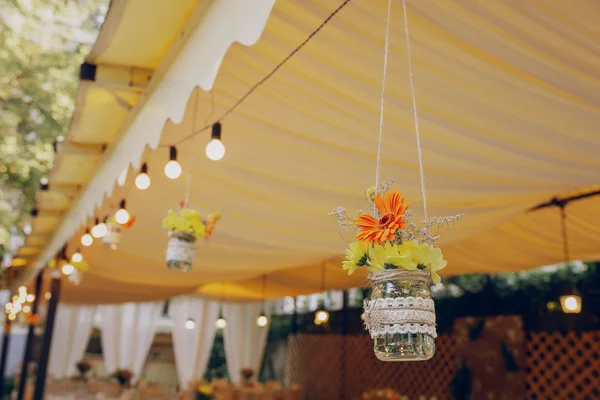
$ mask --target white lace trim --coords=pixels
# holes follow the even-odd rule
[[[411,297],[402,297],[398,298],[384,298],[372,300],[365,300],[365,307],[372,308],[374,303],[377,303],[378,307],[376,308],[400,308],[407,307],[411,308],[424,309],[428,310],[435,311],[435,305],[433,300],[429,298]]]
[[[195,246],[193,242],[189,242],[172,236],[167,245],[166,258],[167,262],[171,261],[190,264],[193,264],[195,253]]]
[[[383,326],[379,329],[370,331],[370,335],[372,339],[389,334],[404,334],[408,333],[415,334],[419,333],[424,334],[428,334],[434,338],[438,337],[437,336],[436,326],[423,325],[415,324],[395,324],[390,326]]]
[[[388,334],[422,333],[437,337],[435,325],[436,324],[434,303],[432,299],[409,297],[404,298],[386,298],[364,301],[365,320],[365,324],[372,338]]]
[[[120,242],[121,233],[122,229],[120,225],[115,224],[111,223],[107,223],[107,234],[103,237],[103,242],[106,247],[110,247],[112,249],[117,249]]]

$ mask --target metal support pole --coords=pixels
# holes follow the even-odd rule
[[[51,297],[48,304],[48,308],[44,333],[41,353],[38,365],[38,372],[36,380],[35,391],[33,400],[43,400],[44,395],[47,371],[54,324],[56,315],[56,311],[60,295],[61,283],[60,272],[57,276],[53,275],[51,282],[50,289]]]
[[[0,398],[4,397],[5,384],[6,362],[7,364],[9,346],[11,329],[12,324],[11,320],[7,316],[4,329],[4,334],[2,342],[2,354],[0,360]]]
[[[343,293],[343,303],[341,315],[342,316],[341,327],[342,335],[348,335],[349,331],[349,294],[348,290],[344,290]]]
[[[22,400],[25,392],[29,366],[32,356],[34,333],[34,325],[31,320],[29,327],[23,361],[22,363],[18,394],[17,400]],[[34,295],[35,297],[32,306],[32,315],[37,315],[43,275],[43,268],[38,274],[36,278]]]
[[[298,320],[297,303],[297,299],[298,298],[294,297],[294,309],[292,317],[291,328],[290,330],[293,335],[296,335],[298,332]]]

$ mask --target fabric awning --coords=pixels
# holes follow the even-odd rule
[[[117,209],[118,201],[126,197],[129,211],[138,218],[134,227],[124,233],[120,250],[109,251],[96,244],[84,253],[92,265],[81,286],[69,288],[65,299],[74,302],[101,301],[86,294],[106,292],[106,301],[111,301],[109,280],[124,291],[119,299],[158,298],[194,290],[217,297],[261,298],[260,277],[266,274],[269,298],[320,291],[322,268],[326,268],[326,288],[363,286],[365,274],[346,276],[339,266],[345,246],[329,213],[338,204],[352,210],[365,207],[361,191],[374,183],[386,2],[353,0],[310,43],[223,121],[223,140],[228,150],[224,159],[213,163],[203,155],[210,133],[201,134],[177,147],[184,175],[173,182],[162,173],[169,149],[139,150],[152,142],[162,127],[161,145],[173,143],[218,117],[298,45],[341,1],[325,1],[264,3],[252,23],[236,14],[258,41],[250,47],[233,43],[222,61],[211,95],[200,89],[188,96],[194,86],[211,89],[198,78],[207,64],[190,64],[207,45],[198,34],[208,26],[200,23],[182,50],[162,77],[154,75],[145,105],[137,110],[136,119],[120,128],[125,132],[94,173],[96,178],[80,197],[101,206],[95,212],[99,217]],[[600,58],[597,19],[600,9],[590,2],[576,7],[563,2],[501,1],[484,2],[408,1],[429,214],[439,216],[465,213],[464,220],[440,241],[449,264],[445,274],[514,271],[562,261],[559,211],[551,208],[529,213],[529,208],[550,199],[597,188],[600,165],[597,154],[600,137],[596,131]],[[394,179],[419,214],[422,208],[406,56],[401,3],[394,3],[381,174],[385,180]],[[186,196],[186,174],[190,174],[190,203],[204,212],[221,211],[223,215],[210,242],[199,244],[194,271],[186,274],[168,270],[163,266],[167,236],[160,226],[161,218]],[[567,209],[572,258],[597,259],[600,235],[598,197],[570,204]],[[134,167],[122,188],[113,184],[123,162],[138,166],[141,158],[148,164],[153,185],[145,192],[133,188]],[[76,218],[61,222],[63,237],[72,235],[86,214],[82,207]],[[220,6],[231,2],[217,2],[202,15],[229,15]],[[48,247],[34,266],[39,267],[55,248]],[[261,18],[271,12],[262,34]],[[72,238],[78,242],[81,229]],[[175,93],[179,103],[170,101]]]

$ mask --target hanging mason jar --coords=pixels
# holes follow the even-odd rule
[[[373,290],[370,299],[364,301],[365,324],[374,342],[374,351],[377,358],[383,361],[411,361],[428,360],[434,355],[436,334],[434,302],[431,297],[429,288],[430,272],[426,270],[417,270],[411,271],[399,270],[389,270],[373,273],[369,277]]]
[[[109,222],[106,224],[107,228],[107,234],[103,237],[103,242],[105,246],[110,248],[110,249],[114,250],[118,249],[120,241],[122,229],[122,226],[117,223]]]
[[[82,272],[76,269],[67,277],[69,283],[70,282],[75,285],[78,285],[81,281],[83,276]]]
[[[195,256],[195,244],[196,238],[189,234],[181,232],[170,233],[171,238],[168,243],[167,247],[166,256],[167,267],[187,272],[191,270]]]

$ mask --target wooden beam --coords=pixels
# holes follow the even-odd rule
[[[47,374],[47,370],[52,339],[57,307],[60,295],[61,283],[60,272],[54,270],[50,286],[51,297],[48,303],[48,308],[44,333],[41,353],[38,365],[34,395],[32,400],[43,400],[44,398],[45,386]]]
[[[8,358],[8,352],[10,340],[12,323],[10,319],[6,318],[4,329],[4,334],[2,342],[2,354],[0,360],[0,398],[4,398],[5,384],[6,363]]]
[[[95,85],[117,90],[130,90],[138,92],[142,92],[154,74],[154,70],[130,66],[115,65],[107,64],[95,65],[87,62],[81,65],[80,72],[80,80],[88,82],[94,82]]]
[[[26,386],[29,367],[30,361],[31,363],[35,323],[34,325],[30,320],[23,360],[21,370],[21,374],[19,384],[18,395],[17,400],[23,400]],[[37,274],[34,293],[35,297],[32,306],[32,315],[37,315],[43,276],[43,268]]]
[[[66,155],[98,155],[103,153],[106,148],[106,144],[86,143],[80,143],[69,141],[64,141],[62,142],[57,142],[56,147],[56,152],[63,156]]]

